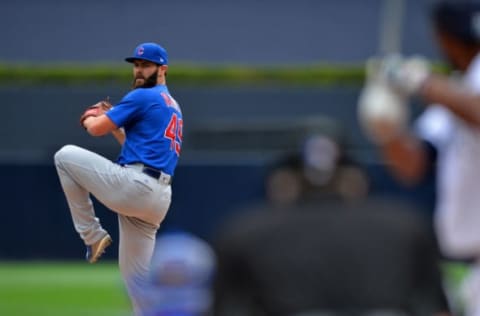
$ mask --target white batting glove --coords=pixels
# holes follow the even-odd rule
[[[376,59],[372,59],[367,62],[367,80],[366,84],[362,90],[358,102],[357,113],[360,125],[369,140],[378,145],[384,144],[392,140],[406,129],[408,122],[410,113],[406,97],[392,87],[386,77],[383,61]]]
[[[409,58],[404,58],[399,55],[391,55],[383,59],[381,67],[382,76],[384,76],[391,85],[396,89],[408,96],[412,95],[418,92],[423,84],[430,74],[430,64],[426,59],[420,56],[417,56]]]

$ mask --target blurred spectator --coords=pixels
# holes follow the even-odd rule
[[[212,302],[211,283],[215,271],[216,261],[215,254],[207,242],[190,233],[181,231],[172,231],[160,235],[157,239],[151,266],[148,286],[139,293],[142,301],[143,316],[203,316],[210,315]]]
[[[215,285],[215,316],[258,315],[286,316],[299,315],[373,315],[374,311],[382,315],[448,315],[438,267],[438,254],[432,235],[417,211],[395,201],[374,201],[365,199],[367,181],[360,169],[340,158],[341,148],[332,138],[316,135],[316,140],[308,139],[305,146],[312,146],[319,151],[307,149],[299,156],[290,157],[273,169],[266,182],[268,195],[271,200],[263,206],[255,207],[229,219],[222,227],[214,243],[218,258],[218,267]],[[333,185],[342,179],[342,170],[347,167],[356,170],[347,190],[341,185]],[[318,168],[311,173],[312,166]]]
[[[368,192],[368,178],[362,169],[347,157],[344,147],[338,136],[317,133],[313,133],[306,138],[298,152],[292,153],[283,157],[273,164],[266,179],[266,196],[268,201],[277,205],[286,205],[313,200],[325,201],[325,199],[336,198],[351,201],[364,198]]]

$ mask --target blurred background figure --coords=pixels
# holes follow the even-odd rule
[[[325,135],[315,135],[307,138],[300,155],[289,156],[273,167],[266,180],[268,201],[263,205],[258,205],[238,213],[227,220],[215,238],[214,245],[218,258],[218,268],[215,286],[215,316],[256,315],[288,316],[295,315],[395,315],[448,315],[448,306],[443,292],[438,264],[438,253],[431,231],[420,216],[421,212],[395,200],[379,200],[367,199],[367,180],[361,169],[350,162],[344,155],[340,144]]]
[[[434,3],[431,12],[432,21],[435,37],[442,52],[455,71],[452,77],[431,73],[429,65],[423,58],[404,58],[400,56],[388,56],[377,63],[364,90],[359,104],[360,118],[371,140],[379,146],[394,174],[405,183],[415,183],[434,171],[437,177],[437,197],[435,215],[435,226],[440,247],[447,258],[474,261],[473,269],[463,285],[463,293],[466,305],[466,315],[480,315],[480,266],[478,262],[480,253],[480,214],[479,210],[480,202],[479,186],[480,170],[478,163],[480,156],[480,12],[480,3],[471,1],[439,1]],[[430,104],[417,120],[412,130],[407,129],[405,117],[394,113],[401,113],[400,109],[406,105],[415,94]]]
[[[368,182],[367,175],[364,170],[347,156],[341,136],[337,135],[329,135],[325,133],[312,133],[305,137],[299,149],[278,159],[272,165],[266,178],[266,198],[268,202],[278,206],[298,203],[309,202],[317,200],[323,202],[329,199],[339,199],[347,201],[353,201],[364,198],[368,193]]]
[[[185,231],[171,231],[162,234],[157,239],[148,286],[139,295],[143,303],[144,316],[203,316],[210,315],[212,299],[211,288],[211,282],[215,272],[216,262],[215,254],[207,242],[192,234]]]

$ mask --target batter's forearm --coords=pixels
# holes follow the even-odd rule
[[[413,136],[408,134],[404,134],[381,146],[381,151],[387,162],[388,167],[397,179],[406,184],[413,184],[418,182],[424,175],[427,168],[427,154],[421,142]]]
[[[423,98],[432,103],[440,104],[446,107],[457,116],[468,123],[473,124],[480,127],[480,95],[468,90],[468,89],[452,82],[444,76],[435,75],[431,75],[424,83],[419,93]]]

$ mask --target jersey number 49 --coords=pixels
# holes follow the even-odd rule
[[[166,138],[170,139],[171,143],[170,147],[172,151],[173,150],[174,150],[178,157],[180,155],[181,145],[183,137],[183,122],[182,118],[178,118],[178,115],[175,113],[173,113],[164,135]]]

